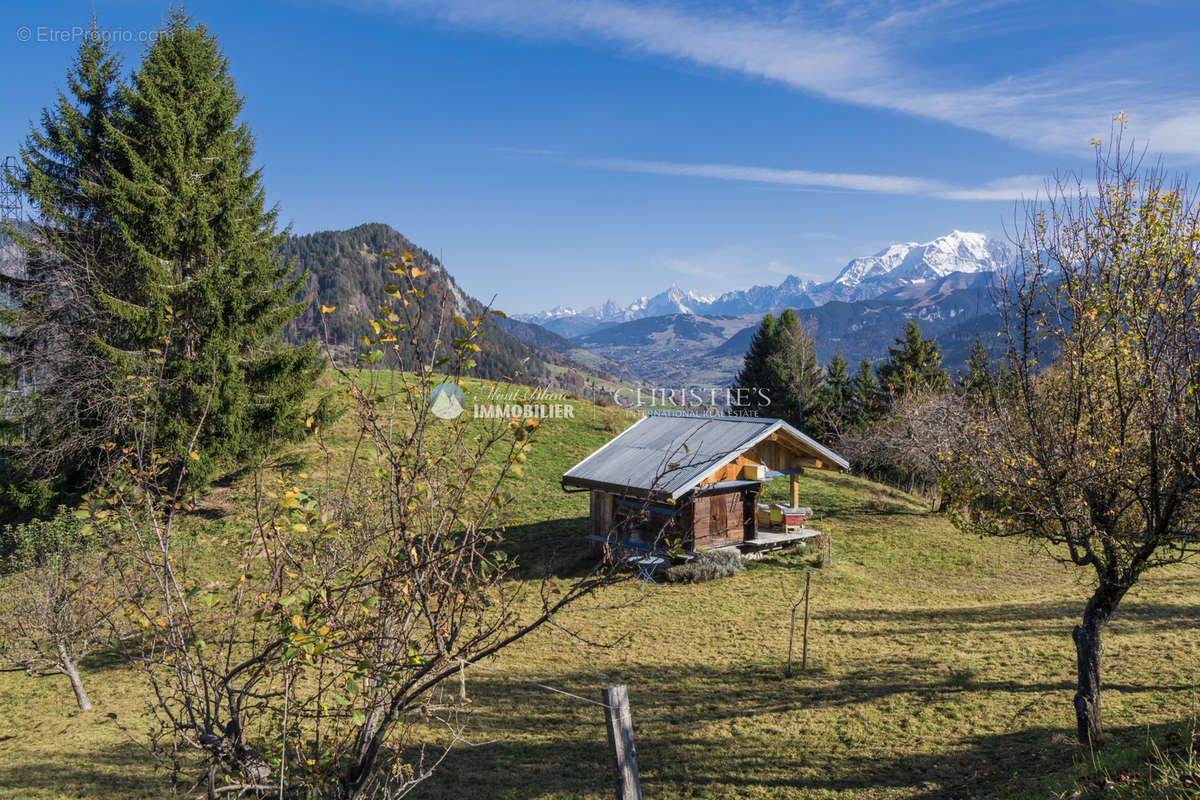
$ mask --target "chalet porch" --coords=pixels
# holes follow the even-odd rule
[[[752,538],[748,538],[736,545],[745,552],[760,552],[777,550],[802,543],[807,544],[814,544],[825,534],[821,531],[809,528],[802,528],[796,531],[786,532],[775,530],[756,530]]]

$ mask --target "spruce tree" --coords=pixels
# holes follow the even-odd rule
[[[820,415],[823,431],[826,435],[846,430],[850,421],[853,390],[846,360],[839,350],[825,367],[824,385],[821,392]]]
[[[780,348],[779,330],[774,316],[766,313],[752,337],[750,345],[744,357],[743,367],[735,379],[732,388],[733,405],[736,410],[770,416],[774,415],[771,410],[781,399],[777,393],[780,389],[773,362]]]
[[[143,374],[159,360],[163,376],[156,400],[161,413],[155,446],[170,458],[187,458],[194,427],[204,419],[189,471],[201,480],[218,468],[261,451],[273,438],[296,431],[295,410],[321,369],[313,343],[297,348],[282,347],[278,331],[304,309],[293,299],[306,276],[289,278],[290,266],[275,255],[287,234],[277,228],[277,210],[266,207],[260,171],[253,166],[254,142],[248,127],[237,120],[243,104],[217,40],[201,25],[193,25],[182,10],[174,10],[122,94],[122,112],[115,121],[113,168],[102,201],[112,211],[118,240],[131,259],[131,277],[119,293],[100,298],[106,311],[118,317],[136,341],[101,347],[118,372]]]
[[[111,232],[111,220],[99,199],[111,154],[112,119],[119,109],[117,76],[120,66],[94,19],[66,76],[66,92],[59,91],[54,107],[45,110],[20,149],[20,172],[4,178],[29,201],[30,222],[5,229],[21,252],[21,259],[0,274],[1,307],[0,361],[5,382],[18,388],[19,406],[5,411],[21,421],[6,437],[0,465],[0,505],[10,514],[42,514],[60,502],[67,502],[95,461],[99,445],[113,435],[114,397],[112,374],[93,346],[96,339],[112,331],[113,321],[96,300],[98,294],[111,289],[119,279],[121,256]]]
[[[864,358],[851,383],[851,397],[849,419],[849,426],[855,430],[862,430],[882,416],[881,388],[869,358]]]
[[[777,415],[804,432],[813,435],[821,433],[819,414],[822,397],[823,374],[816,356],[814,341],[801,324],[796,314],[790,308],[780,315],[778,327],[779,346],[773,359],[774,375],[782,391],[783,407]]]
[[[889,347],[889,360],[879,369],[879,378],[891,398],[895,399],[909,392],[925,390],[943,391],[949,386],[949,374],[942,367],[942,358],[935,338],[922,338],[919,323],[911,318],[905,325],[902,336],[896,339],[896,346]]]
[[[968,356],[965,373],[960,374],[958,383],[962,393],[974,402],[979,401],[993,404],[996,385],[992,362],[985,349],[981,340],[977,338],[973,344]]]

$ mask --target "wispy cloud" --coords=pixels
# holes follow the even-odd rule
[[[390,7],[437,18],[451,24],[524,36],[600,39],[637,51],[779,82],[802,91],[857,105],[887,109],[983,132],[1034,148],[1079,153],[1092,136],[1107,136],[1113,112],[1124,108],[1156,152],[1200,156],[1200,93],[1180,89],[1192,84],[1173,74],[1163,41],[1150,48],[1121,47],[1119,59],[1105,52],[1050,56],[1033,68],[1016,67],[1012,73],[972,82],[912,57],[914,40],[934,49],[948,38],[995,35],[994,27],[1037,26],[1044,7],[1000,1],[978,3],[937,0],[931,2],[831,3],[801,12],[790,6],[749,6],[754,12],[603,0],[564,3],[538,0],[383,0]]]
[[[977,186],[961,186],[938,180],[916,177],[859,173],[838,173],[719,163],[687,163],[617,158],[573,158],[542,150],[505,149],[500,151],[516,157],[555,161],[581,167],[621,172],[720,180],[803,188],[813,188],[901,195],[922,196],[953,200],[986,201],[1033,199],[1044,188],[1045,178],[1034,175],[1023,175],[993,180]]]
[[[680,163],[626,159],[573,159],[572,163],[582,166],[617,171],[704,178],[805,187],[834,188],[892,194],[931,194],[946,187],[938,182],[917,178],[898,176],[851,173],[830,173],[796,169],[787,169],[714,163]]]

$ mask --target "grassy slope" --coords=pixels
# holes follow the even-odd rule
[[[604,798],[610,796],[603,722],[598,707],[520,682],[532,679],[594,699],[604,684],[629,684],[646,797],[764,798],[1053,797],[1089,766],[1089,755],[1070,743],[1072,658],[1069,630],[1086,596],[1074,573],[1013,543],[966,538],[912,498],[852,477],[819,473],[803,478],[803,501],[825,512],[835,537],[834,567],[813,572],[809,670],[784,680],[789,609],[810,562],[799,554],[764,560],[736,578],[697,586],[615,587],[597,601],[605,607],[573,613],[569,622],[589,638],[620,644],[606,648],[578,646],[561,633],[538,634],[472,676],[475,711],[465,745],[414,796],[428,798]],[[145,731],[143,685],[117,664],[91,663],[86,673],[98,711],[77,716],[64,680],[0,672],[0,798],[160,797],[163,778],[131,739]],[[1150,577],[1125,600],[1107,638],[1105,716],[1116,737],[1112,750],[1144,742],[1147,728],[1179,720],[1190,710],[1200,607],[1200,575],[1180,569]],[[577,421],[547,420],[522,480],[522,521],[511,531],[513,547],[532,571],[556,550],[555,573],[564,578],[580,566],[586,495],[561,493],[557,480],[562,471],[610,437],[604,424],[619,413],[579,404]]]

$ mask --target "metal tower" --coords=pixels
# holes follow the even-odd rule
[[[20,172],[18,162],[15,156],[9,155],[4,158],[2,173],[0,177],[0,220],[10,223],[16,223],[22,221],[23,213],[23,207],[20,194],[10,183],[10,178],[19,178]]]

